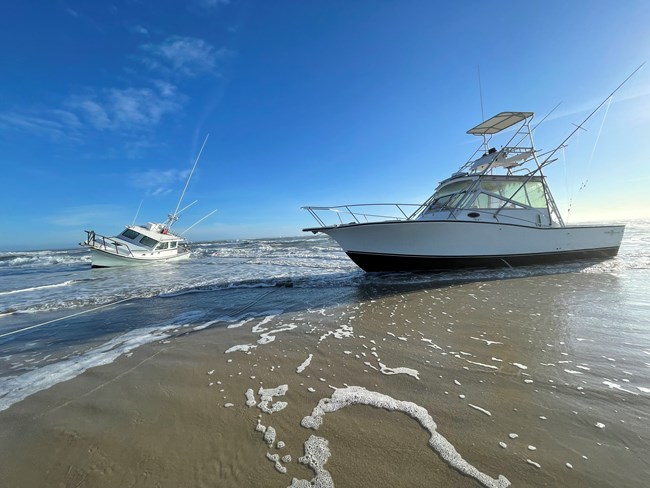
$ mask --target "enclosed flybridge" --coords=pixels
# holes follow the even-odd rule
[[[329,207],[305,207],[320,225],[303,231],[326,234],[334,239],[357,265],[366,271],[436,271],[463,268],[489,268],[554,263],[571,260],[614,257],[618,252],[624,232],[624,225],[565,225],[543,174],[543,168],[554,161],[553,156],[565,143],[546,154],[541,154],[535,149],[530,125],[534,114],[530,112],[502,112],[470,129],[467,134],[480,136],[483,142],[471,158],[456,172],[440,183],[431,197],[421,204],[378,204]],[[512,137],[499,149],[491,146],[492,136],[511,128]],[[332,225],[326,221],[326,212],[338,218]]]

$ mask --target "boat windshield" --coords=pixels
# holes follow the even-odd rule
[[[127,228],[123,231],[121,235],[129,239],[134,240],[138,237],[140,236],[140,234],[132,229]]]
[[[140,244],[149,248],[153,248],[157,245],[159,241],[143,235],[143,236],[140,241]]]
[[[462,181],[452,182],[444,186],[437,191],[432,198],[432,202],[428,207],[427,212],[433,212],[445,209],[453,209],[459,203],[466,191],[474,181],[470,180],[464,180]]]
[[[480,192],[469,208],[494,209],[501,208],[505,203],[507,208],[547,208],[547,202],[542,181],[530,181],[523,184],[519,181],[491,180],[483,180],[480,186]]]

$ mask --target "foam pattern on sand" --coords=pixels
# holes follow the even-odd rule
[[[330,398],[321,399],[310,415],[303,418],[301,424],[304,428],[318,429],[322,424],[324,415],[352,405],[367,405],[392,411],[401,411],[419,422],[431,435],[429,442],[430,447],[434,450],[452,467],[467,476],[474,478],[484,486],[490,488],[504,488],[510,486],[509,480],[501,474],[497,480],[480,471],[463,459],[450,442],[443,436],[437,432],[437,426],[433,419],[423,407],[411,402],[397,400],[385,394],[369,391],[362,387],[354,386],[335,390]],[[300,488],[307,485],[295,485],[290,486]]]
[[[313,357],[313,354],[309,354],[308,358],[299,366],[297,367],[296,372],[298,373],[302,373],[310,364]]]
[[[289,404],[281,401],[275,402],[270,408],[269,405],[272,400],[274,396],[284,396],[288,389],[288,385],[284,384],[274,388],[265,389],[261,387],[258,392],[261,400],[258,406],[263,412],[271,414],[284,409]]]
[[[379,365],[381,369],[380,372],[383,374],[388,375],[405,374],[413,377],[419,380],[419,372],[415,369],[404,367],[398,367],[394,368],[388,367],[379,361]]]
[[[330,456],[327,439],[311,435],[304,445],[305,455],[299,458],[299,462],[306,465],[314,471],[316,475],[315,478],[310,481],[293,478],[292,482],[289,488],[310,488],[314,487],[323,488],[334,488],[334,483],[329,472],[323,468]]]

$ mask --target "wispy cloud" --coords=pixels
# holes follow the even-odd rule
[[[79,135],[79,130],[82,124],[77,115],[71,111],[54,109],[49,109],[41,112],[33,110],[28,112],[10,112],[0,113],[0,128],[7,130],[16,130],[29,132],[37,136],[43,136],[58,140],[66,138],[76,139]]]
[[[146,88],[104,89],[96,91],[88,90],[83,94],[79,94],[71,97],[66,101],[66,106],[94,128],[100,130],[146,130],[158,124],[164,115],[179,110],[186,98],[182,95],[178,94],[174,86],[166,82],[162,81],[154,83],[155,88]]]
[[[122,208],[116,205],[88,205],[86,206],[80,206],[65,208],[60,210],[56,213],[48,218],[50,224],[62,227],[79,227],[95,225],[98,222],[109,221],[113,219],[118,215],[123,212]]]
[[[179,88],[185,80],[207,74],[216,75],[218,61],[231,53],[226,49],[216,47],[199,38],[172,36],[158,44],[147,43],[140,46],[138,60],[157,73],[156,77],[144,76],[131,69],[129,77],[138,82],[132,86],[120,87],[86,87],[62,100],[58,107],[45,109],[15,109],[0,113],[0,128],[23,131],[35,136],[45,136],[55,139],[81,140],[88,130],[108,131],[140,134],[154,129],[167,116],[181,111],[190,98]],[[142,34],[148,33],[145,28],[136,25],[136,30]],[[68,12],[74,16],[78,12]]]
[[[172,170],[163,171],[155,170],[151,170],[129,174],[129,183],[134,187],[145,191],[148,196],[164,196],[177,189],[179,183],[185,181],[189,174],[189,170]]]
[[[545,120],[550,121],[569,117],[586,116],[605,100],[606,101],[600,109],[604,111],[607,105],[607,101],[605,98],[608,94],[604,92],[602,98],[597,98],[573,104],[557,111]],[[611,104],[613,105],[636,100],[643,99],[647,100],[650,95],[650,83],[646,82],[641,84],[631,85],[628,89],[623,88],[611,98]]]
[[[175,85],[163,80],[151,80],[151,87],[109,88],[94,89],[88,88],[63,100],[61,109],[32,109],[21,112],[17,110],[0,113],[0,128],[28,132],[35,136],[44,136],[55,140],[68,139],[79,140],[89,127],[100,131],[133,132],[149,131],[157,126],[166,115],[181,110],[188,97],[180,93]]]
[[[145,54],[142,59],[143,63],[153,70],[169,75],[179,74],[189,77],[194,77],[206,73],[216,73],[217,61],[231,54],[229,50],[222,48],[218,49],[200,38],[173,36],[158,44],[146,44],[140,47]]]
[[[149,30],[144,27],[140,25],[132,25],[127,28],[132,32],[143,36],[149,36]]]
[[[223,6],[231,4],[231,0],[196,0],[196,4],[201,7],[206,8],[215,8],[223,5]]]

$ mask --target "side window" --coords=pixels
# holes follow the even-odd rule
[[[535,208],[547,208],[547,202],[546,197],[543,186],[541,182],[528,182],[525,188],[526,192],[530,205]]]
[[[161,250],[168,249],[169,245],[169,243],[167,242],[161,242],[156,248],[156,250]]]
[[[142,236],[141,240],[140,241],[141,244],[152,249],[158,244],[158,241],[147,236]]]
[[[127,229],[122,232],[122,236],[126,237],[126,238],[134,240],[135,239],[140,235],[139,233],[131,229]]]
[[[177,247],[177,243],[178,242],[174,241],[172,242],[171,242],[169,246],[171,250],[172,249],[173,249]]]

